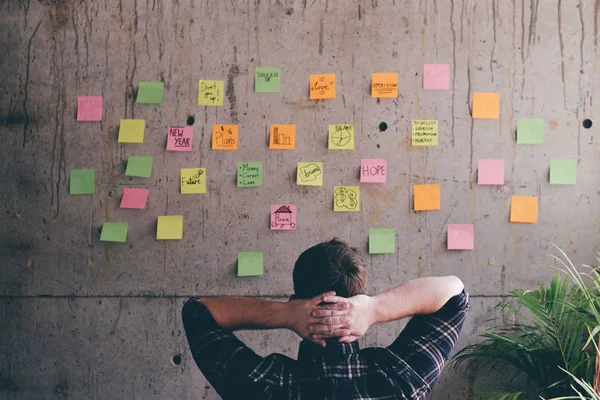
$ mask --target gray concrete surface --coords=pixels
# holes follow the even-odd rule
[[[291,272],[297,253],[316,242],[337,236],[366,251],[368,227],[395,227],[398,231],[397,254],[367,257],[370,294],[406,279],[433,274],[455,274],[463,278],[473,297],[473,308],[460,344],[473,342],[487,317],[485,311],[512,288],[533,288],[553,275],[545,256],[554,241],[579,263],[592,263],[598,246],[598,142],[593,129],[582,129],[582,119],[597,117],[599,3],[594,0],[500,0],[245,1],[0,1],[0,127],[2,142],[0,149],[0,399],[218,398],[193,363],[187,348],[178,311],[188,295],[247,295],[284,299],[292,293]],[[360,158],[387,158],[388,182],[382,186],[362,186],[362,213],[333,214],[333,185],[356,184]],[[164,150],[167,125],[182,124],[188,115],[196,115],[194,152],[169,154]],[[248,333],[241,334],[261,355],[275,351],[295,355],[297,341],[290,332]],[[478,378],[472,373],[446,371],[431,399],[465,399]],[[538,225],[508,224],[509,202],[512,194],[540,196],[540,212]],[[502,117],[495,122],[470,119],[471,96],[474,91],[499,91]],[[507,174],[504,188],[480,187],[474,184],[478,158],[505,158]],[[517,146],[513,137],[518,117],[545,118],[546,144],[539,146]],[[293,232],[272,232],[268,230],[269,203],[291,202],[298,205],[298,229]],[[475,223],[476,244],[473,252],[445,251],[446,223]],[[358,134],[354,152],[331,152],[325,147],[328,123],[354,123]],[[239,123],[241,142],[238,152],[216,152],[209,149],[212,123]],[[439,212],[411,212],[412,184],[440,183],[442,208]],[[410,120],[439,119],[440,146],[426,149],[410,147]],[[573,187],[549,186],[547,176],[551,158],[578,158],[578,184]],[[420,89],[423,63],[450,63],[451,91],[426,92]],[[179,167],[206,166],[209,179],[207,195],[179,195]],[[298,139],[295,152],[268,151],[267,140],[270,123],[296,123]],[[369,94],[371,72],[399,71],[399,99],[375,101]],[[240,161],[263,161],[266,170],[264,187],[241,190],[235,187],[235,164]],[[338,89],[335,101],[308,101],[309,73],[336,72]],[[237,251],[262,250],[265,255],[265,276],[239,280],[235,275]],[[307,189],[294,185],[297,161],[325,161],[325,186]],[[226,95],[224,107],[197,107],[197,80],[225,79]],[[253,71],[256,66],[281,66],[282,93],[253,94]],[[166,243],[154,240],[157,215],[184,214],[184,240]],[[96,195],[72,197],[67,193],[70,168],[96,168]],[[100,123],[76,123],[77,95],[104,95],[104,120]],[[116,144],[119,118],[145,118],[147,138],[142,145]],[[161,106],[134,104],[138,81],[164,80],[166,88]],[[154,155],[155,163],[152,179],[134,180],[123,176],[128,155]],[[123,186],[149,186],[149,202],[146,210],[119,210]],[[99,228],[104,221],[129,221],[128,245],[99,242]],[[398,323],[374,328],[363,340],[364,345],[387,345],[402,326]],[[391,127],[384,133],[376,128],[383,120]],[[183,357],[180,366],[171,361],[178,353]]]

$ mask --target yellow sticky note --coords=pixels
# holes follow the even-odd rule
[[[297,169],[297,185],[322,186],[323,184],[323,162],[298,162]]]
[[[350,150],[354,149],[354,143],[355,133],[353,124],[333,124],[329,125],[328,132],[328,149],[346,150]]]
[[[436,210],[440,210],[441,206],[440,195],[440,189],[438,184],[427,184],[423,185],[414,185],[414,211]]]
[[[530,223],[534,224],[537,223],[538,207],[538,198],[531,196],[512,196],[511,205],[510,218],[510,222],[523,223]]]
[[[213,106],[223,106],[224,86],[224,81],[220,80],[199,80],[198,101],[198,105]]]
[[[310,74],[310,100],[327,99],[331,99],[336,97],[335,74]]]
[[[412,120],[412,146],[438,146],[438,120]]]
[[[374,98],[398,98],[398,73],[372,73],[372,87],[371,96]]]
[[[472,118],[477,119],[499,119],[499,93],[487,93],[475,92],[473,95]]]
[[[183,215],[174,215],[172,216],[158,216],[157,229],[157,240],[178,240],[182,239],[183,233]]]
[[[180,174],[181,184],[181,194],[201,194],[206,193],[206,168],[181,168]]]
[[[334,212],[360,212],[360,186],[334,186]]]
[[[296,125],[290,124],[275,124],[270,126],[270,134],[269,149],[295,149]]]
[[[238,150],[238,125],[224,125],[214,124],[213,127],[212,142],[212,146],[213,150]]]
[[[143,143],[144,139],[145,121],[141,119],[121,119],[120,124],[118,136],[118,142],[123,143]]]

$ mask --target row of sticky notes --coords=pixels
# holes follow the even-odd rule
[[[392,228],[369,228],[369,254],[394,254],[396,251],[396,230]],[[447,229],[447,248],[450,250],[470,250],[474,249],[474,224],[448,224]]]
[[[157,220],[157,240],[179,240],[183,238],[183,215],[173,215],[171,216],[159,216]],[[128,222],[104,222],[100,238],[101,241],[116,242],[126,242],[128,230]]]

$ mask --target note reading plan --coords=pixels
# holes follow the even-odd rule
[[[438,120],[412,120],[412,146],[438,146]]]

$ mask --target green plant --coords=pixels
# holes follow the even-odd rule
[[[591,268],[592,274],[580,274],[561,250],[566,262],[555,256],[563,265],[561,269],[568,277],[562,278],[559,272],[548,287],[541,286],[537,291],[514,290],[510,292],[517,301],[501,303],[493,309],[497,311],[514,313],[515,319],[503,327],[488,330],[479,336],[485,338],[482,342],[465,347],[453,358],[455,368],[468,361],[470,367],[478,368],[478,372],[487,370],[491,373],[498,373],[497,378],[505,378],[491,388],[479,389],[476,397],[499,400],[516,400],[563,397],[579,399],[575,386],[578,380],[592,383],[596,372],[596,349],[585,342],[590,336],[594,338],[600,333],[600,305],[597,291],[600,287],[600,276]],[[591,289],[584,284],[584,275],[592,279]]]

